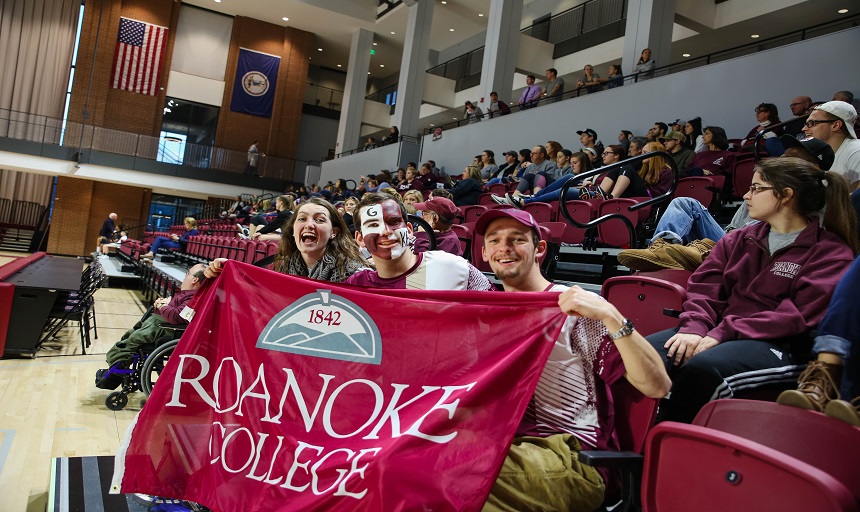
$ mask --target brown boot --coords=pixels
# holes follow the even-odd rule
[[[671,247],[672,244],[661,238],[653,242],[649,247],[645,249],[625,250],[620,252],[617,257],[619,264],[623,265],[633,270],[646,271],[652,271],[669,268],[670,269],[683,269],[681,265],[667,254],[667,247]]]
[[[701,240],[694,240],[685,246],[677,245],[672,245],[666,248],[667,254],[688,271],[694,271],[699,267],[715,245],[714,241],[706,238]]]
[[[855,426],[860,427],[860,397],[855,397],[850,403],[842,400],[831,400],[826,406],[824,411],[827,415]]]
[[[798,389],[781,392],[776,403],[794,407],[822,412],[831,400],[839,400],[838,382],[840,382],[843,369],[842,365],[826,363],[819,361],[811,361],[798,379]]]

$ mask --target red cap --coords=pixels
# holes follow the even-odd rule
[[[435,213],[444,219],[453,220],[458,215],[459,211],[456,205],[449,199],[442,197],[433,197],[421,203],[414,204],[415,209],[419,211],[430,211]]]
[[[513,219],[535,230],[539,235],[540,231],[539,225],[531,215],[526,211],[510,208],[492,209],[481,214],[476,223],[475,228],[475,232],[484,237],[488,225],[494,220],[505,217]]]

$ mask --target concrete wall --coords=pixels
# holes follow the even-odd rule
[[[314,161],[319,162],[323,160],[328,153],[329,149],[334,149],[336,144],[338,124],[338,120],[331,119],[302,113],[301,126],[299,133],[298,145],[295,159],[305,161]]]
[[[396,145],[390,145],[323,162],[321,167],[320,184],[329,181],[333,181],[338,178],[353,179],[357,182],[359,177],[377,173],[383,169],[394,171],[401,166],[405,168],[407,162],[419,162],[420,148],[417,144],[403,142]]]
[[[838,66],[833,59],[828,66],[824,59],[843,48],[860,48],[860,28],[855,28],[787,46],[623,87],[445,131],[439,140],[433,141],[431,136],[424,136],[421,161],[432,159],[448,168],[460,168],[469,163],[474,155],[487,147],[499,154],[504,150],[525,148],[555,140],[572,150],[580,147],[576,131],[591,128],[596,130],[605,144],[613,144],[622,128],[642,135],[657,121],[701,116],[705,125],[723,126],[730,137],[743,137],[755,124],[754,107],[763,101],[775,103],[786,120],[790,115],[788,104],[796,95],[808,95],[817,100],[829,100],[835,90],[856,88],[860,81],[860,70],[855,66]],[[822,62],[815,72],[796,70],[785,64]]]

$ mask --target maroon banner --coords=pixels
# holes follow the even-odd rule
[[[113,491],[137,492],[196,501],[218,511],[479,511],[484,504],[564,319],[555,293],[510,293],[370,290],[293,277],[230,261],[216,281],[197,294],[196,315],[165,368],[118,455]]]

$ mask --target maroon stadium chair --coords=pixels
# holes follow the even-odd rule
[[[565,201],[565,208],[577,222],[584,224],[594,219],[597,211],[595,203],[581,200]],[[583,242],[584,236],[586,230],[569,225],[565,230],[561,243],[572,244],[579,244]],[[557,218],[559,221],[567,219],[558,211]]]
[[[535,220],[539,223],[551,222],[554,220],[553,213],[553,207],[550,203],[534,202],[533,203],[525,204],[522,209],[530,213]]]
[[[469,259],[470,255],[471,240],[472,236],[472,230],[475,224],[456,224],[452,225],[452,229],[457,235],[460,242],[462,253],[464,258]]]
[[[493,201],[492,197],[492,193],[481,193],[479,196],[479,205],[492,206],[490,205],[497,204]]]
[[[612,219],[598,224],[598,229],[599,241],[604,244],[615,247],[629,247],[631,243],[629,231],[621,220],[617,219]],[[608,214],[613,213],[621,214],[633,223],[634,228],[639,225],[640,215],[638,211],[630,212],[628,207],[638,204],[636,200],[628,198],[614,198],[606,200],[600,202],[597,217],[601,217]]]
[[[665,422],[653,428],[648,437],[642,490],[643,508],[646,512],[671,510],[722,511],[740,512],[769,510],[780,511],[858,511],[859,472],[855,469],[860,452],[860,429],[818,413],[769,403],[730,399],[711,402],[700,411],[693,425]]]
[[[640,274],[628,276],[618,276],[605,280],[600,294],[608,301],[612,303],[628,318],[633,322],[637,330],[645,336],[678,326],[678,315],[683,309],[683,303],[686,298],[685,285],[679,285],[677,281],[686,281],[692,273],[684,270],[668,270],[678,277],[672,280]]]
[[[724,176],[702,176],[681,178],[673,197],[689,197],[697,200],[708,209],[715,207],[718,201],[720,192],[723,190],[724,180]]]
[[[732,171],[732,176],[733,192],[735,197],[741,198],[748,192],[752,182],[756,162],[751,159],[747,159],[736,162]]]
[[[479,216],[489,208],[479,205],[471,205],[467,206],[460,207],[463,219],[463,223],[471,223],[476,222]]]

